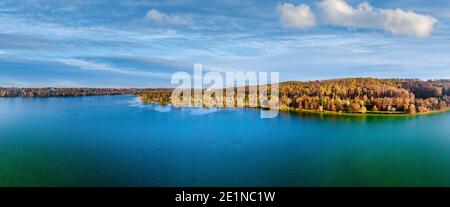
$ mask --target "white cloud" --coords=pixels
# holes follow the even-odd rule
[[[324,24],[352,28],[377,29],[384,30],[395,35],[402,35],[420,37],[422,38],[427,37],[432,33],[434,26],[439,22],[434,17],[400,9],[389,9],[375,8],[366,2],[360,4],[355,7],[351,6],[344,0],[324,0],[318,3],[318,20],[316,20],[316,16],[309,6],[304,4],[296,5],[286,3],[279,6],[278,11],[280,15],[280,20],[283,26],[304,29],[310,28],[320,24]]]
[[[2,55],[6,55],[13,54],[7,51],[4,51],[0,50],[0,56]]]
[[[167,14],[160,12],[159,11],[155,9],[152,9],[148,11],[145,17],[148,20],[161,24],[168,24],[182,26],[187,26],[192,24],[192,20],[188,17],[183,17],[172,14]]]
[[[325,0],[319,3],[319,9],[324,22],[322,23],[338,26],[353,28],[381,29],[392,33],[396,35],[403,35],[421,37],[427,37],[432,33],[434,25],[438,22],[436,19],[430,16],[420,14],[410,11],[406,11],[399,9],[385,9],[375,8],[366,2],[359,4],[356,8],[351,6],[344,0]]]
[[[278,8],[278,12],[280,13],[280,20],[284,26],[297,28],[304,29],[312,27],[316,25],[316,19],[314,13],[313,13],[308,5],[303,4],[296,6],[292,4],[286,3],[282,5],[281,4]]]
[[[128,75],[138,76],[153,77],[168,77],[171,75],[167,73],[150,72],[144,71],[138,71],[130,69],[127,69],[121,68],[107,64],[102,63],[98,63],[84,60],[71,58],[69,59],[57,59],[54,61],[63,63],[67,65],[74,66],[80,69],[84,70],[101,71],[118,73]]]

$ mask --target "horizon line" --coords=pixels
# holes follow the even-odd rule
[[[0,88],[7,88],[30,89],[34,89],[41,88],[39,89],[50,88],[75,89],[172,89],[176,87],[164,87],[160,86],[156,87],[119,87],[103,86],[99,87],[91,86],[1,86],[0,84]],[[303,80],[305,81],[295,80],[279,81],[278,84],[284,83],[295,82],[300,82],[305,83],[319,81],[345,80],[346,79],[366,79],[389,80],[414,80],[426,82],[429,81],[450,81],[450,78],[432,79],[409,78],[387,78],[365,77],[347,77],[345,78],[339,78],[321,79]],[[255,85],[243,85],[246,86],[253,86]],[[243,87],[241,86],[233,86],[236,87]],[[262,84],[257,84],[256,86],[257,86]],[[192,87],[192,89],[196,89],[194,88]]]

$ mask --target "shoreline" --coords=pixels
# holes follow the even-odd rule
[[[450,111],[450,106],[445,109],[433,111],[416,113],[414,114],[403,113],[381,112],[351,113],[353,112],[341,112],[323,111],[321,112],[312,110],[298,109],[286,107],[280,107],[279,110],[280,112],[308,114],[322,115],[333,116],[367,116],[390,117],[404,117],[421,116],[437,114],[448,112]],[[156,104],[164,106],[169,106],[179,108],[196,108],[211,109],[207,107],[176,107],[169,103],[168,104],[164,104],[156,102],[143,102],[139,95],[125,94],[110,94],[108,95],[99,95],[77,96],[50,96],[46,97],[34,96],[4,96],[0,97],[0,98],[19,98],[32,99],[39,98],[37,99],[56,98],[65,98],[88,97],[94,97],[123,96],[134,96],[140,100],[144,104]],[[211,107],[216,109],[225,108],[232,108],[236,109],[241,108],[252,108],[250,107]],[[253,109],[265,110],[259,107],[253,107]]]
[[[280,111],[285,112],[291,113],[291,112],[295,113],[308,114],[325,115],[330,116],[368,116],[389,117],[404,117],[423,116],[437,114],[449,112],[450,110],[450,106],[445,109],[439,110],[426,112],[422,112],[413,114],[401,113],[390,113],[376,112],[358,113],[344,112],[340,112],[324,111],[322,112],[310,110],[306,110],[290,108],[280,108]]]
[[[396,117],[404,117],[421,116],[445,113],[450,111],[450,106],[445,109],[433,111],[425,112],[421,112],[412,114],[404,113],[381,112],[351,113],[353,112],[340,112],[324,111],[322,112],[310,110],[298,109],[286,107],[280,107],[279,110],[281,112],[308,114],[324,115],[333,116],[363,116]],[[156,104],[165,106],[169,106],[177,108],[196,108],[211,109],[207,107],[177,107],[169,103],[168,104],[164,104],[156,102],[145,102],[141,100],[140,96],[137,96],[143,104]],[[212,107],[210,108],[222,109],[220,108],[232,109],[236,109],[243,108],[252,109],[265,110],[260,107]]]

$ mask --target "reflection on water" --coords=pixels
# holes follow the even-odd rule
[[[180,112],[187,113],[191,115],[205,115],[217,112],[220,110],[224,110],[226,109],[210,108],[188,108],[184,107],[180,108],[174,107],[170,105],[164,105],[153,103],[144,103],[138,98],[140,97],[129,98],[131,99],[128,102],[130,107],[137,107],[143,109],[148,109],[160,112],[169,112],[173,110],[177,110]]]
[[[134,107],[136,107],[144,109],[148,109],[160,112],[169,112],[173,109],[172,108],[170,105],[166,105],[154,104],[152,103],[146,104],[141,101],[139,97],[134,97],[136,98],[131,98],[129,102],[129,106]]]
[[[186,109],[186,108],[182,110],[184,111],[189,111],[191,115],[204,115],[214,113],[218,111],[218,109],[214,108],[196,108]]]

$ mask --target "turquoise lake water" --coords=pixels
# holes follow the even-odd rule
[[[310,115],[294,113],[282,113],[275,119],[260,119],[258,109],[183,109],[152,104],[144,105],[134,96],[115,96],[111,97],[43,98],[0,98],[0,186],[450,186],[450,113],[411,117],[399,117]]]

